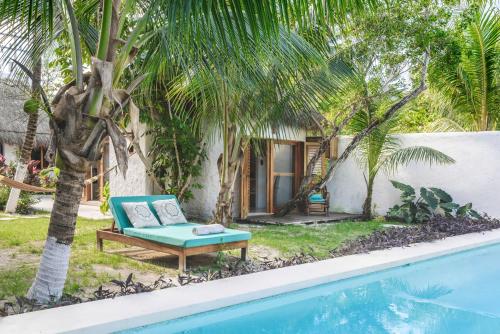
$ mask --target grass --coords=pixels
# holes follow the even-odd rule
[[[68,278],[64,291],[71,294],[87,295],[95,290],[99,285],[107,283],[112,279],[123,279],[132,271],[137,278],[157,278],[161,275],[176,277],[176,260],[168,260],[164,257],[150,261],[140,261],[121,254],[112,254],[117,250],[123,250],[126,246],[116,243],[106,242],[105,249],[112,252],[97,252],[95,244],[95,230],[110,226],[111,220],[94,220],[78,218],[74,243],[72,249]],[[48,228],[49,217],[45,214],[34,217],[10,216],[0,215],[0,252],[0,299],[12,300],[16,295],[24,295],[34,278]],[[328,257],[328,252],[347,240],[382,228],[383,221],[369,221],[367,222],[345,222],[331,225],[305,226],[262,226],[234,225],[235,228],[250,230],[253,235],[250,247],[250,256],[262,257],[262,250],[266,250],[275,256],[287,257],[302,251],[323,258]],[[237,256],[237,251],[231,253]],[[200,270],[204,264],[200,264]],[[213,266],[217,265],[214,260]]]
[[[343,222],[335,224],[326,224],[303,226],[293,226],[289,225],[283,226],[256,226],[249,229],[252,233],[252,239],[251,243],[261,245],[275,249],[283,256],[290,256],[302,252],[314,255],[320,258],[325,258],[329,256],[329,251],[337,247],[344,241],[368,234],[382,227],[386,222],[375,220],[370,221],[358,222]],[[236,228],[245,228],[245,226],[241,226],[235,225]]]

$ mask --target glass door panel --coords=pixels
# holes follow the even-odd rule
[[[273,180],[273,200],[274,204],[273,207],[276,212],[278,210],[291,199],[292,199],[295,193],[294,185],[295,181],[295,144],[274,143]]]

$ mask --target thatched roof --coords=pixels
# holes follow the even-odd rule
[[[12,145],[22,146],[24,139],[28,120],[28,116],[23,110],[24,103],[29,97],[21,90],[11,85],[7,82],[3,80],[0,80],[0,142]],[[50,135],[50,131],[48,117],[45,113],[40,112],[35,143],[35,147],[44,146],[48,146]]]
[[[324,125],[325,118],[320,112],[316,111],[305,111],[298,114],[290,115],[285,114],[280,120],[280,125],[293,126],[291,127],[303,128],[309,130],[320,130],[320,125]]]

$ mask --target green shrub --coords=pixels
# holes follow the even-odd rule
[[[33,205],[39,202],[39,199],[31,193],[23,191],[21,191],[17,207],[16,212],[20,214],[28,214],[33,212]],[[10,192],[10,188],[5,186],[0,186],[0,210],[4,211]]]
[[[106,214],[109,210],[109,204],[110,192],[110,188],[109,181],[104,184],[102,195],[104,200],[102,202],[99,208],[101,213],[104,214]]]
[[[391,180],[392,185],[402,192],[400,196],[402,203],[401,205],[396,205],[389,209],[387,216],[390,219],[404,220],[407,223],[422,223],[428,221],[433,217],[437,215],[448,217],[461,217],[480,218],[479,213],[472,209],[472,203],[468,203],[462,206],[454,202],[451,196],[441,189],[432,187],[428,188],[420,187],[420,197],[417,198],[415,189],[409,185],[397,181]]]
[[[41,186],[45,188],[55,188],[60,172],[59,168],[55,167],[50,167],[44,169],[39,172],[39,178]]]

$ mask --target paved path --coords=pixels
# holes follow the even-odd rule
[[[244,223],[268,225],[308,225],[313,224],[334,223],[342,221],[360,219],[361,215],[342,213],[330,212],[328,216],[322,215],[309,215],[292,213],[287,215],[283,217],[276,217],[273,215],[249,215],[246,219],[237,221],[240,223]]]
[[[100,212],[98,204],[90,204],[92,205],[85,204],[81,204],[79,208],[78,216],[91,219],[103,219],[110,218],[113,217],[109,214],[104,215]],[[53,200],[51,196],[40,196],[40,202],[33,206],[37,210],[39,210],[51,212],[53,205]]]

